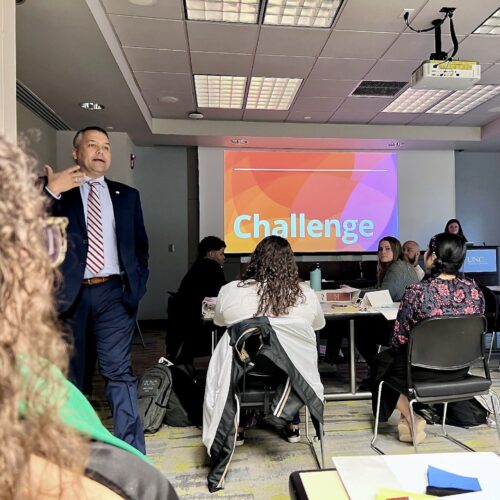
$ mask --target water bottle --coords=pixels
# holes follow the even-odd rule
[[[319,263],[315,263],[311,268],[310,273],[310,285],[313,290],[317,291],[321,291],[321,268]]]

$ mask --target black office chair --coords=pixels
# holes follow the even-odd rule
[[[497,326],[497,304],[495,295],[488,287],[484,285],[478,284],[478,286],[482,292],[485,300],[485,315],[487,322],[486,333],[491,334],[491,338],[487,360],[489,364],[493,348],[495,342]]]
[[[475,451],[463,443],[448,435],[445,427],[447,407],[448,402],[466,400],[478,395],[488,394],[491,386],[490,372],[484,354],[484,333],[486,329],[486,318],[482,316],[438,316],[421,321],[414,327],[409,337],[406,386],[381,381],[379,388],[373,438],[371,442],[372,448],[380,454],[385,454],[374,445],[378,434],[381,394],[385,383],[397,391],[408,396],[412,425],[412,434],[415,452],[418,452],[413,433],[415,426],[415,418],[413,408],[414,402],[431,403],[444,403],[442,423],[442,436],[470,451]],[[452,371],[470,367],[476,360],[483,360],[484,376],[466,375],[463,380],[449,381],[413,381],[413,368],[420,368],[441,371]],[[493,408],[493,397],[490,393]]]
[[[245,371],[242,380],[240,391],[240,408],[245,409],[260,409],[265,417],[272,415],[271,407],[277,386],[287,384],[287,374],[263,354],[266,345],[260,334],[260,328],[252,327],[247,330],[234,347],[242,363],[252,367]],[[308,408],[299,399],[295,398],[297,412],[301,407],[305,406],[305,420],[306,432],[305,436],[309,444],[311,451],[319,469],[324,468],[325,464],[323,440],[323,421],[316,422],[318,426],[317,433],[320,443],[321,461],[317,455],[313,440],[309,434],[309,420],[310,414]],[[271,423],[275,424],[276,420],[271,418]]]

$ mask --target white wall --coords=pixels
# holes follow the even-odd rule
[[[398,155],[398,201],[399,223],[399,239],[403,242],[408,239],[414,239],[424,249],[432,235],[442,231],[446,221],[455,216],[455,171],[453,151],[400,151]],[[224,150],[220,148],[206,148],[198,147],[200,194],[200,237],[212,234],[223,236],[223,159]]]
[[[402,243],[406,240],[411,239],[417,241],[422,249],[426,248],[431,236],[442,231],[447,220],[455,216],[455,168],[454,151],[400,151],[398,155],[398,195],[399,217],[399,238]]]
[[[24,150],[37,160],[40,166],[47,164],[52,166],[56,164],[56,130],[46,122],[39,117],[21,103],[17,102],[17,136],[18,142]]]

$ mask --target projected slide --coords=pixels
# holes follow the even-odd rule
[[[378,240],[385,235],[397,236],[397,185],[396,154],[392,153],[224,151],[224,238],[227,244],[226,253],[250,253],[263,237],[273,234],[287,238],[296,252],[372,251],[377,249]]]

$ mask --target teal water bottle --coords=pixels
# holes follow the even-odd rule
[[[321,268],[319,263],[315,263],[311,268],[310,273],[310,286],[313,290],[317,291],[321,291]]]

